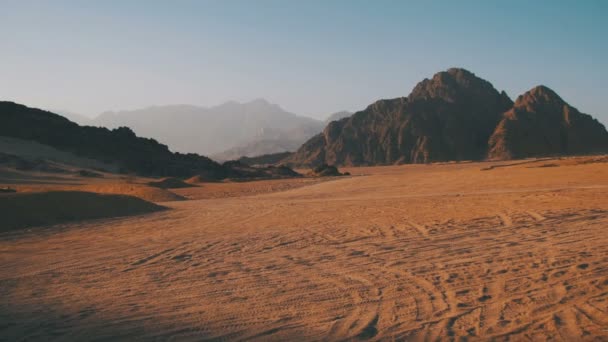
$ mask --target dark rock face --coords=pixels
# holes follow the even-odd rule
[[[463,69],[454,68],[434,75],[432,79],[425,79],[417,85],[408,97],[379,101],[347,118],[329,123],[322,133],[312,138],[284,162],[297,165],[319,165],[324,163],[339,165],[370,165],[404,163],[421,163],[457,160],[482,160],[490,155],[494,158],[514,158],[522,153],[509,154],[513,144],[504,144],[496,133],[499,125],[512,127],[513,123],[503,123],[509,110],[516,107],[504,92],[499,92],[488,82]],[[580,128],[567,130],[568,148],[558,153],[579,153],[607,149],[601,142],[606,133],[605,128],[596,121],[568,106],[554,104],[543,109],[548,113],[559,113],[547,116],[547,120],[552,121],[559,117],[569,117],[570,124]],[[526,155],[545,155],[554,151],[540,147],[532,150]],[[515,128],[506,135],[515,137],[524,126]],[[593,131],[594,138],[585,139],[582,131]],[[525,150],[528,143],[523,143],[521,148]]]
[[[585,153],[604,152],[608,150],[608,134],[603,125],[589,115],[581,113],[561,99],[555,92],[544,86],[539,86],[518,97],[512,109],[506,112],[498,125],[489,141],[488,159],[504,159],[521,158],[544,155],[568,155]]]

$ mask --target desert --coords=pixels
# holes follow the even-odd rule
[[[0,341],[328,341],[401,341],[405,342],[530,341],[590,342],[608,341],[608,46],[608,1],[506,1],[198,0],[0,1]]]
[[[99,219],[2,234],[0,272],[2,337],[13,338],[65,340],[163,339],[196,340],[444,340],[462,338],[504,340],[599,340],[608,338],[608,259],[606,227],[608,223],[608,157],[586,157],[533,159],[513,162],[449,163],[398,166],[345,168],[352,176],[312,180],[301,179],[219,183],[169,190],[190,200],[160,203],[171,210],[122,218]]]

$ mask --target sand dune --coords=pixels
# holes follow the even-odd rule
[[[263,180],[244,182],[218,182],[199,184],[200,187],[172,189],[173,192],[188,199],[204,199],[251,196],[285,191],[308,186],[332,180],[331,178],[295,178],[293,179],[285,179]]]
[[[187,183],[177,178],[171,177],[166,177],[168,178],[163,178],[159,180],[153,181],[146,183],[150,186],[151,186],[163,189],[185,188],[190,187],[195,187],[195,185]]]
[[[4,232],[22,228],[29,228],[44,225],[48,225],[73,221],[133,215],[163,210],[163,207],[147,202],[135,197],[120,195],[103,195],[89,192],[69,191],[51,191],[44,192],[0,194],[0,216],[2,220],[0,232]]]
[[[140,184],[126,183],[102,183],[104,184],[86,185],[79,187],[87,191],[108,194],[121,194],[133,196],[152,202],[163,202],[184,200],[184,198],[168,190],[149,186]]]
[[[168,190],[150,186],[144,184],[117,182],[98,182],[89,184],[55,184],[43,185],[39,184],[31,185],[18,185],[14,187],[19,191],[29,193],[33,192],[58,191],[82,191],[103,194],[112,194],[133,196],[147,201],[156,202],[163,202],[184,200],[185,198]]]
[[[0,235],[0,336],[6,339],[63,340],[99,339],[254,340],[532,340],[579,341],[608,340],[608,177],[608,163],[577,163],[555,167],[536,167],[531,163],[481,171],[494,163],[463,163],[346,169],[357,176],[303,184],[279,191],[262,191],[269,183],[215,183],[196,188],[176,189],[180,195],[201,199],[167,203],[171,210],[141,216],[73,223],[53,234]],[[205,199],[204,191],[213,185],[212,194]]]

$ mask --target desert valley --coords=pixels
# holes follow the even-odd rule
[[[364,110],[332,122],[296,151],[220,163],[199,155],[174,153],[155,140],[137,137],[129,128],[112,129],[79,126],[56,114],[7,102],[1,104],[0,215],[3,219],[0,236],[0,337],[7,340],[408,340],[607,340],[608,332],[608,156],[608,134],[601,123],[573,108],[547,87],[537,87],[513,101],[480,78],[463,69],[449,69],[421,82],[408,97],[378,101]]]
[[[0,311],[0,341],[422,341],[427,342],[506,341],[608,342],[608,51],[608,1],[511,1],[193,0],[20,1],[0,0]]]

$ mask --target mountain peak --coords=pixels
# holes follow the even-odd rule
[[[515,107],[548,107],[552,108],[559,109],[567,104],[558,94],[548,87],[543,85],[540,85],[533,88],[522,95],[518,97],[515,103]]]
[[[425,79],[416,85],[416,86],[408,97],[410,101],[414,100],[434,98],[439,98],[449,102],[456,102],[464,99],[481,96],[497,97],[500,95],[493,85],[487,81],[480,78],[473,73],[463,68],[451,68],[446,71],[437,72],[431,79]]]
[[[477,78],[477,76],[473,73],[463,68],[453,67],[444,72],[447,73],[455,77],[460,78]]]

